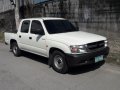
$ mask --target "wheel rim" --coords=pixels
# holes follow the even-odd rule
[[[13,53],[16,54],[17,52],[17,46],[14,46],[13,49]]]
[[[64,65],[63,60],[63,59],[60,55],[56,55],[54,58],[54,64],[56,68],[61,69],[63,68],[63,63]]]

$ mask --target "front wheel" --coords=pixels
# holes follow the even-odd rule
[[[59,51],[54,51],[52,55],[52,59],[51,57],[52,61],[52,65],[53,69],[59,73],[65,74],[68,70],[68,66],[66,62],[64,53],[63,53]]]
[[[18,46],[16,42],[13,42],[12,45],[12,51],[14,55],[18,57],[19,56],[21,55],[21,51]]]

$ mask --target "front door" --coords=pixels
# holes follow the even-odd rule
[[[31,24],[30,32],[29,37],[29,43],[31,47],[32,52],[45,56],[47,56],[46,47],[46,38],[44,30],[40,21],[36,20],[33,20]]]

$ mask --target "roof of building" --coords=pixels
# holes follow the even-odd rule
[[[59,20],[57,19],[66,20],[64,18],[52,17],[42,17],[38,18],[27,18],[22,20],[37,20],[41,19],[46,20]]]

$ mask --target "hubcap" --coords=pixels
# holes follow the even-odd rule
[[[14,45],[13,50],[14,54],[18,53],[17,52],[17,47],[15,46]]]
[[[56,68],[61,69],[63,68],[63,59],[60,55],[56,55],[54,58],[54,63]]]

